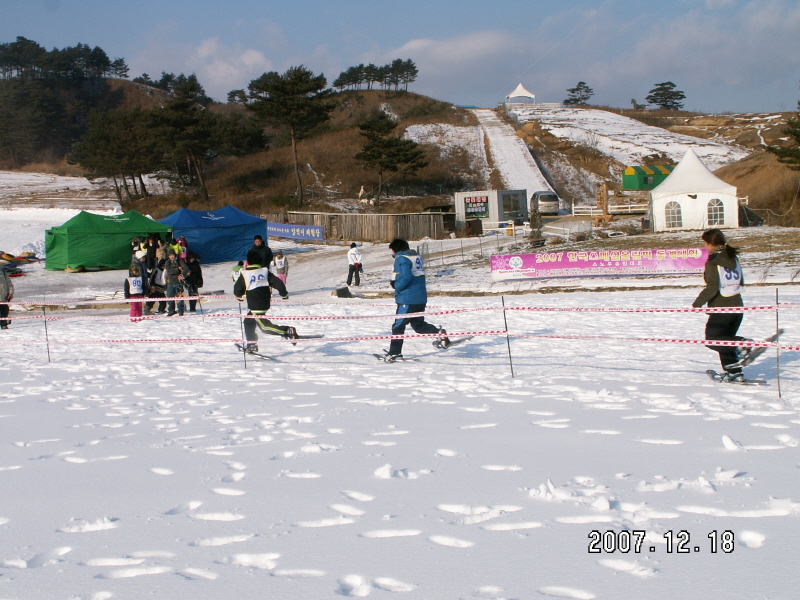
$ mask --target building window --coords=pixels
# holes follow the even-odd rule
[[[654,183],[654,177],[652,176],[645,176],[643,179],[643,183],[646,185],[653,185]]]
[[[708,216],[708,225],[725,225],[724,214],[724,203],[719,199],[711,199],[708,204],[707,210]]]
[[[672,201],[666,204],[665,208],[666,228],[682,228],[682,211],[679,203]]]
[[[503,217],[504,219],[521,218],[525,216],[523,210],[520,194],[516,193],[517,194],[502,194],[502,203]]]

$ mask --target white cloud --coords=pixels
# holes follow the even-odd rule
[[[131,73],[138,75],[138,65],[158,65],[162,71],[187,74],[195,73],[209,96],[223,102],[229,91],[238,88],[245,88],[249,82],[267,71],[274,70],[273,62],[259,50],[237,46],[226,46],[217,36],[202,40],[194,46],[156,42],[150,44],[146,51],[131,61]],[[148,71],[154,79],[158,79],[158,74]]]
[[[736,0],[705,0],[705,5],[708,10],[715,10],[723,8],[728,5],[734,4]]]

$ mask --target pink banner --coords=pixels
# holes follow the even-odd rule
[[[579,251],[562,251],[515,255],[495,255],[491,257],[491,281],[515,280],[537,278],[641,275],[694,274],[702,273],[707,256],[707,250],[696,248],[682,249],[614,250]]]

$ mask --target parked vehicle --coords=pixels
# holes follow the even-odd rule
[[[556,193],[550,190],[534,192],[530,200],[530,205],[531,211],[535,208],[543,215],[559,215],[560,200]]]

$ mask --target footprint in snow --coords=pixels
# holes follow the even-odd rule
[[[656,571],[639,563],[638,561],[631,561],[620,559],[602,559],[597,562],[601,565],[616,571],[628,573],[635,576],[643,578],[651,577],[656,575]]]
[[[226,545],[236,543],[244,542],[254,537],[254,534],[245,534],[241,535],[237,535],[224,537],[206,538],[189,543],[190,546],[207,547],[213,547]]]
[[[359,575],[352,574],[343,577],[338,580],[338,588],[335,592],[346,597],[364,597],[368,596],[371,590],[371,585],[367,579]]]
[[[353,500],[364,502],[369,502],[375,499],[375,496],[356,491],[344,490],[340,493]]]
[[[384,577],[378,577],[373,579],[373,585],[377,588],[385,591],[396,592],[409,592],[417,588],[415,585],[403,582],[392,578]]]
[[[459,539],[447,536],[434,535],[428,538],[430,541],[439,545],[457,548],[468,548],[474,546],[474,542]]]
[[[117,570],[103,575],[99,575],[98,578],[105,579],[117,579],[137,577],[147,575],[155,575],[170,572],[174,569],[170,567],[156,567],[144,567],[124,569]]]
[[[596,598],[596,595],[590,592],[581,589],[562,586],[546,586],[538,589],[540,593],[548,596],[560,598],[567,598],[577,600],[592,600]]]
[[[742,530],[738,535],[737,540],[739,544],[747,548],[754,549],[761,548],[766,540],[766,536],[758,532],[746,530]]]
[[[325,571],[314,569],[274,569],[271,574],[277,577],[303,578],[314,577],[322,577],[326,575]]]

